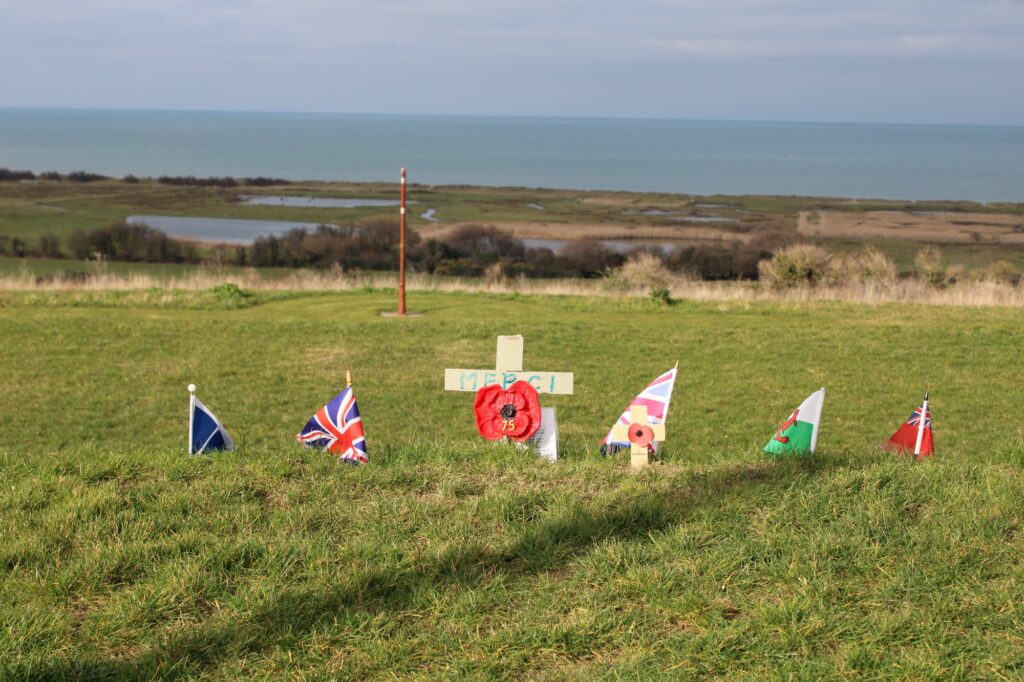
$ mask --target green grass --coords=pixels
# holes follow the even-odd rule
[[[424,318],[384,320],[377,311],[393,308],[394,291],[320,295],[273,292],[237,297],[205,292],[8,293],[1,297],[0,504],[0,678],[281,678],[289,676],[530,678],[829,677],[968,679],[1020,676],[1024,670],[1021,498],[1024,470],[1018,363],[1024,310],[910,306],[701,304],[457,294],[416,294],[409,302]],[[496,334],[524,333],[526,368],[575,371],[577,395],[541,399],[557,408],[567,457],[553,466],[512,448],[484,445],[472,427],[471,395],[442,391],[444,367],[491,367]],[[630,397],[677,360],[681,361],[663,465],[635,474],[596,453],[596,444]],[[368,435],[371,465],[349,468],[293,444],[292,435],[339,387],[351,367]],[[769,461],[758,450],[793,407],[820,385],[828,388],[818,455],[805,459]],[[877,450],[928,388],[932,393],[939,457],[920,465]],[[184,456],[189,381],[242,445],[238,452],[198,458]]]

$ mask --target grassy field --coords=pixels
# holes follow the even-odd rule
[[[395,302],[391,291],[319,293],[130,292],[8,292],[0,297],[0,364],[5,370],[0,402],[0,568],[0,678],[281,678],[287,675],[432,678],[831,677],[968,679],[1018,677],[1024,672],[1021,494],[1024,490],[1024,428],[1020,413],[1021,309],[842,304],[690,303],[662,306],[642,300],[423,293],[409,301],[424,317],[404,320],[380,318]],[[511,448],[484,445],[472,426],[471,395],[442,391],[444,367],[492,367],[496,334],[524,333],[526,369],[574,371],[576,395],[541,399],[558,410],[566,457],[553,465]],[[680,369],[662,465],[637,474],[597,453],[596,443],[635,392],[678,360]],[[339,388],[351,367],[368,437],[371,465],[348,468],[294,445],[292,434]],[[758,452],[790,410],[819,385],[828,388],[818,454],[806,459],[771,461]],[[939,457],[920,465],[878,450],[927,389],[932,392]],[[184,453],[189,381],[242,445],[236,453],[189,459]]]

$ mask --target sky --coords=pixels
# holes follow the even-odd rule
[[[456,114],[1024,125],[1024,0],[509,0],[0,0],[0,107],[48,107],[426,114]]]

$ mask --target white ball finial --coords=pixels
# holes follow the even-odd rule
[[[194,384],[189,384],[188,386],[188,390],[190,393],[194,393],[196,389],[196,385]]]

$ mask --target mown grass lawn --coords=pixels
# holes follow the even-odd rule
[[[534,678],[735,676],[959,678],[1018,677],[1023,669],[1020,503],[1024,480],[1020,400],[1021,310],[910,306],[679,304],[665,308],[646,301],[444,294],[415,295],[410,304],[427,315],[400,321],[377,316],[393,305],[393,293],[220,295],[158,292],[0,295],[0,478],[0,678],[285,676]],[[471,422],[472,395],[442,391],[444,367],[491,367],[495,335],[524,333],[526,368],[576,372],[576,395],[541,400],[557,407],[567,457],[552,465],[513,449],[482,444]],[[678,360],[680,369],[662,465],[637,474],[597,454],[596,443],[633,394]],[[371,465],[349,468],[293,445],[292,434],[341,387],[351,367],[369,439]],[[818,455],[791,461],[767,460],[758,450],[793,407],[820,385],[828,388]],[[877,450],[927,389],[932,392],[939,457],[920,465]],[[197,458],[184,456],[189,381],[242,445],[236,453]]]

